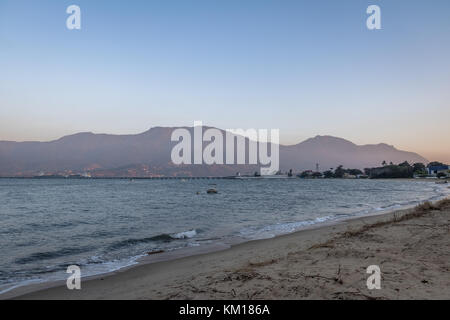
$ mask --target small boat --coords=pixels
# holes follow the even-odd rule
[[[212,187],[207,190],[207,194],[217,194],[218,192],[215,186],[217,185],[213,184],[211,185],[215,187]]]

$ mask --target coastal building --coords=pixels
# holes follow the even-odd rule
[[[428,174],[434,176],[435,176],[440,173],[444,173],[448,175],[449,175],[450,166],[430,166],[428,169]]]

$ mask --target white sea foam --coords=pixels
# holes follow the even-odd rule
[[[197,231],[194,229],[195,230],[191,230],[174,234],[171,235],[172,238],[177,239],[189,239],[195,237],[197,235]]]
[[[257,228],[245,228],[240,231],[240,235],[245,238],[254,239],[258,239],[271,238],[279,235],[291,233],[303,228],[328,221],[337,219],[337,216],[327,216],[301,221],[275,224],[256,229]]]

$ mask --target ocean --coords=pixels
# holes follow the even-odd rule
[[[450,193],[448,187],[430,182],[406,180],[361,180],[325,179],[309,180],[293,178],[286,179],[196,180],[60,179],[0,179],[0,293],[21,285],[67,278],[66,270],[69,265],[80,265],[83,276],[105,273],[136,264],[139,258],[150,252],[159,250],[170,251],[213,244],[229,244],[231,239],[245,241],[272,237],[322,223],[372,214],[415,205],[426,200],[436,200]],[[213,183],[219,194],[207,194],[206,190],[211,188]]]

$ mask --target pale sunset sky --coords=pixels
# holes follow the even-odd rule
[[[280,128],[281,144],[293,144],[317,135],[334,135],[360,144],[389,143],[400,149],[417,152],[429,159],[450,163],[450,0],[421,1],[409,0],[326,0],[313,1],[289,0],[163,0],[140,1],[64,0],[0,0],[0,140],[29,140],[46,141],[82,131],[119,134],[140,133],[154,126],[192,126],[194,121],[222,128]],[[74,3],[81,8],[81,30],[68,30],[66,8]],[[367,7],[374,4],[381,7],[381,30],[367,30]]]

